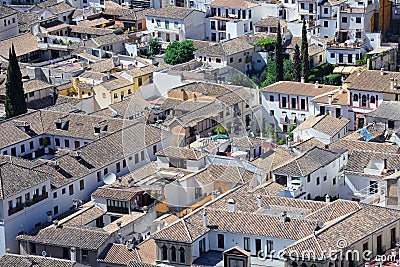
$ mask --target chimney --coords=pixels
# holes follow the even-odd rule
[[[134,185],[134,179],[132,178],[131,177],[128,181],[128,185],[129,187],[133,187]]]
[[[394,78],[390,78],[390,90],[394,90]]]
[[[381,68],[380,70],[380,74],[383,75],[385,74],[385,72],[384,68]]]
[[[301,83],[305,83],[305,78],[303,77],[301,77]]]
[[[319,88],[319,83],[320,82],[316,81],[314,86],[315,86],[316,89]]]
[[[262,199],[261,195],[258,195],[257,198],[257,206],[260,208],[262,208]]]
[[[394,89],[397,90],[398,86],[397,82],[397,78],[394,78]]]
[[[111,73],[109,72],[111,71],[107,71],[107,80],[110,80]]]
[[[54,227],[57,228],[59,227],[59,221],[58,220],[54,220],[53,223]]]
[[[35,160],[36,156],[35,150],[34,152],[33,150],[31,156],[33,160],[34,158]]]
[[[331,105],[332,105],[332,100],[333,96],[334,95],[330,94],[328,96],[328,104]]]
[[[208,227],[208,220],[207,213],[204,211],[202,215],[202,222],[204,227]]]
[[[284,222],[290,222],[290,218],[287,216],[287,212],[285,211],[283,211],[281,215],[281,221]]]
[[[71,255],[71,261],[74,262],[76,261],[76,249],[77,248],[73,247],[70,249]]]
[[[48,211],[46,212],[47,218],[47,222],[52,222],[52,211]]]
[[[388,166],[387,165],[387,159],[385,159],[387,158],[383,159],[384,165],[384,170],[387,170]]]
[[[117,237],[119,244],[123,244],[123,238],[121,232],[118,232],[117,235]]]
[[[330,203],[331,198],[330,198],[329,194],[326,194],[325,197],[325,201],[326,203]]]
[[[342,86],[339,86],[339,93],[342,94],[343,94],[344,91]]]
[[[73,83],[73,88],[75,88],[75,89],[79,87],[79,81],[78,77],[73,77],[72,81]]]
[[[361,68],[360,70],[359,68],[357,71],[357,77],[360,76],[360,75],[362,72]]]
[[[229,212],[236,212],[236,204],[235,200],[231,199],[229,199],[227,203],[228,203],[228,207],[227,207]]]

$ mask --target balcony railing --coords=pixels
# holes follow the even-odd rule
[[[31,200],[27,200],[24,204],[20,204],[13,208],[9,208],[8,213],[9,216],[18,212],[24,209],[24,207],[29,207],[49,197],[47,192],[39,196],[34,196]]]

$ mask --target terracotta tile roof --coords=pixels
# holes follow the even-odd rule
[[[145,262],[135,262],[134,261],[130,262],[127,266],[128,267],[152,267],[156,266],[156,265],[144,263]]]
[[[222,7],[237,8],[241,8],[245,9],[254,7],[259,6],[259,4],[252,1],[238,0],[214,0],[208,5],[213,6]]]
[[[92,222],[98,218],[103,216],[106,212],[106,211],[97,206],[93,204],[91,204],[91,205],[87,207],[83,206],[78,212],[74,213],[66,218],[60,221],[63,225],[72,226],[83,226],[88,224]]]
[[[276,147],[271,150],[265,158],[258,161],[256,165],[264,170],[265,173],[269,174],[275,167],[279,166],[297,156],[297,155],[289,150],[286,149],[281,147]]]
[[[67,260],[48,257],[44,257],[32,255],[26,256],[19,255],[13,254],[4,254],[0,259],[0,266],[5,267],[33,267],[31,266],[40,267],[50,267],[48,266],[57,267],[73,267],[80,264]]]
[[[332,104],[335,105],[347,105],[348,99],[348,91],[346,90],[342,90],[342,92],[335,92],[332,97]],[[329,99],[328,95],[321,95],[323,96],[315,97],[316,98],[312,99],[312,102],[328,104],[329,103]]]
[[[204,54],[208,55],[225,56],[229,56],[246,51],[252,49],[254,50],[254,46],[250,45],[247,41],[241,38],[233,38],[235,39],[225,40],[220,42],[212,45],[211,44],[208,46],[204,46],[195,51],[195,54]]]
[[[46,245],[50,245],[64,247],[72,247],[90,250],[97,250],[103,246],[108,241],[109,237],[108,233],[101,229],[89,227],[84,227],[80,226],[78,227],[62,225],[56,228],[53,224],[44,228],[35,230],[22,235],[17,236],[17,240],[22,240]]]
[[[192,12],[196,11],[197,12],[201,12],[205,14],[204,12],[195,9],[173,6],[168,6],[157,10],[151,9],[153,10],[146,10],[145,14],[147,18],[148,17],[154,17],[165,18],[178,19],[182,20],[189,16]]]
[[[68,26],[71,30],[70,33],[81,33],[86,34],[95,35],[99,36],[112,34],[115,31],[111,29],[97,28],[88,26],[78,25],[70,25]]]
[[[218,181],[228,182],[236,184],[247,184],[257,175],[253,173],[237,166],[232,166],[213,164],[209,164],[206,168],[199,172],[194,174],[190,177],[194,177],[198,181],[204,184],[207,184]],[[187,180],[187,177],[182,178]]]
[[[255,26],[273,26],[277,27],[278,26],[278,22],[280,22],[281,27],[286,27],[287,23],[285,21],[278,18],[273,17],[269,17],[260,20],[254,23]]]
[[[17,56],[21,56],[35,51],[39,50],[37,37],[33,35],[30,33],[25,33],[20,35],[1,41],[0,42],[0,56],[5,57],[3,58],[8,59],[9,54],[9,50],[11,47],[13,43],[14,45],[15,51]]]
[[[151,238],[152,239],[148,239],[139,244],[136,248],[140,258],[140,261],[147,264],[155,264],[156,262],[156,245],[155,240]]]
[[[314,147],[325,148],[325,144],[320,141],[314,137],[311,138],[304,141],[293,144],[292,147],[299,151],[303,153],[307,151],[308,151]]]
[[[316,147],[295,158],[287,163],[280,166],[274,169],[273,172],[277,174],[283,174],[292,176],[297,177],[306,176],[324,166],[332,162],[338,158],[341,154],[326,150]]]
[[[12,162],[16,159],[8,156],[1,156],[0,158],[2,162],[0,164],[0,199],[5,199],[19,193],[23,192],[23,191],[45,182],[49,180],[49,177],[46,173],[34,170],[33,170],[27,166],[21,166],[20,162],[24,164],[23,160],[16,160],[16,163]]]
[[[255,137],[251,137],[246,136],[239,138],[233,138],[231,146],[242,147],[252,147],[250,148],[256,147],[262,145],[263,141],[264,140]]]
[[[179,217],[175,216],[177,215],[171,214],[165,214],[161,216],[154,221],[155,222],[159,223],[163,223],[167,225],[169,225],[179,220]]]
[[[47,7],[47,9],[51,11],[54,15],[56,15],[64,13],[71,12],[75,10],[76,9],[65,2],[63,0],[62,2],[58,2],[58,3]]]
[[[384,143],[368,142],[358,140],[354,140],[343,138],[342,139],[336,140],[332,142],[329,146],[330,149],[347,149],[350,155],[351,154],[352,154],[354,150],[359,150],[373,152],[394,153],[399,153],[399,147],[396,145]]]
[[[0,19],[5,18],[9,16],[11,16],[17,13],[17,10],[16,10],[5,5],[0,5]]]
[[[398,91],[394,89],[390,89],[390,78],[396,78],[400,80],[400,72],[394,72],[384,71],[384,75],[381,75],[381,70],[364,70],[360,72],[355,72],[351,73],[345,81],[346,86],[350,90],[358,90],[374,92],[396,93]]]
[[[370,151],[370,152],[358,150],[353,150],[351,155],[345,168],[345,171],[348,172],[363,173],[368,164],[372,160],[387,160],[387,172],[392,173],[396,169],[400,169],[400,154],[383,153]]]
[[[400,102],[396,101],[383,101],[376,110],[370,112],[366,114],[367,117],[376,118],[383,118],[389,120],[399,121],[400,119]]]
[[[358,210],[362,208],[361,207],[359,203],[357,202],[339,199],[335,201],[316,211],[306,216],[306,218],[311,219],[313,219],[321,221],[325,223],[332,220],[335,220],[343,216],[345,216]]]
[[[310,44],[308,47],[309,55],[311,56],[315,55],[324,51],[324,48],[323,47],[316,44]]]
[[[296,242],[285,249],[285,255],[288,255],[295,251],[297,255],[311,255],[302,253],[306,250],[314,249],[316,255],[312,258],[317,259],[322,259],[323,256],[328,257],[334,256],[333,254],[329,255],[326,252],[338,249],[337,244],[337,240],[343,240],[350,247],[355,243],[363,239],[382,228],[400,220],[400,211],[382,207],[360,203],[360,209],[354,208],[349,210],[349,214],[344,216],[336,222],[329,224],[316,233]]]
[[[320,85],[316,89],[314,84],[295,82],[285,81],[281,81],[268,86],[262,89],[263,92],[269,92],[287,94],[291,95],[314,96],[318,96],[332,91],[337,89],[337,87],[328,85]]]
[[[108,264],[124,265],[124,266],[128,265],[131,261],[140,262],[140,259],[136,249],[133,249],[129,250],[126,245],[122,244],[109,244],[105,249],[98,257],[98,261],[101,262]]]
[[[295,129],[294,132],[302,131],[308,129],[312,128],[331,137],[335,136],[335,135],[347,125],[349,124],[350,120],[344,117],[336,118],[330,115],[326,115],[316,116],[313,115],[308,118]]]
[[[275,196],[277,195],[285,189],[285,187],[275,182],[269,181],[270,182],[266,182],[256,187],[254,190],[250,191],[251,193],[255,195],[268,196]]]
[[[170,158],[175,158],[191,160],[198,160],[206,156],[207,154],[187,148],[169,146],[162,150],[157,153],[156,155]]]

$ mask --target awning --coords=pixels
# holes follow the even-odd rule
[[[362,69],[362,67],[356,67],[348,66],[344,67],[341,66],[337,67],[333,70],[334,75],[335,74],[341,74],[348,75],[359,69]]]

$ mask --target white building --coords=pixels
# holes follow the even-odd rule
[[[146,26],[148,31],[152,32],[154,37],[160,38],[164,42],[181,41],[187,39],[204,40],[205,30],[204,26],[205,24],[205,13],[199,10],[173,6],[169,6],[150,12],[146,16]]]
[[[17,11],[4,5],[0,5],[0,41],[3,40],[13,37],[19,34],[19,30],[17,16]]]

